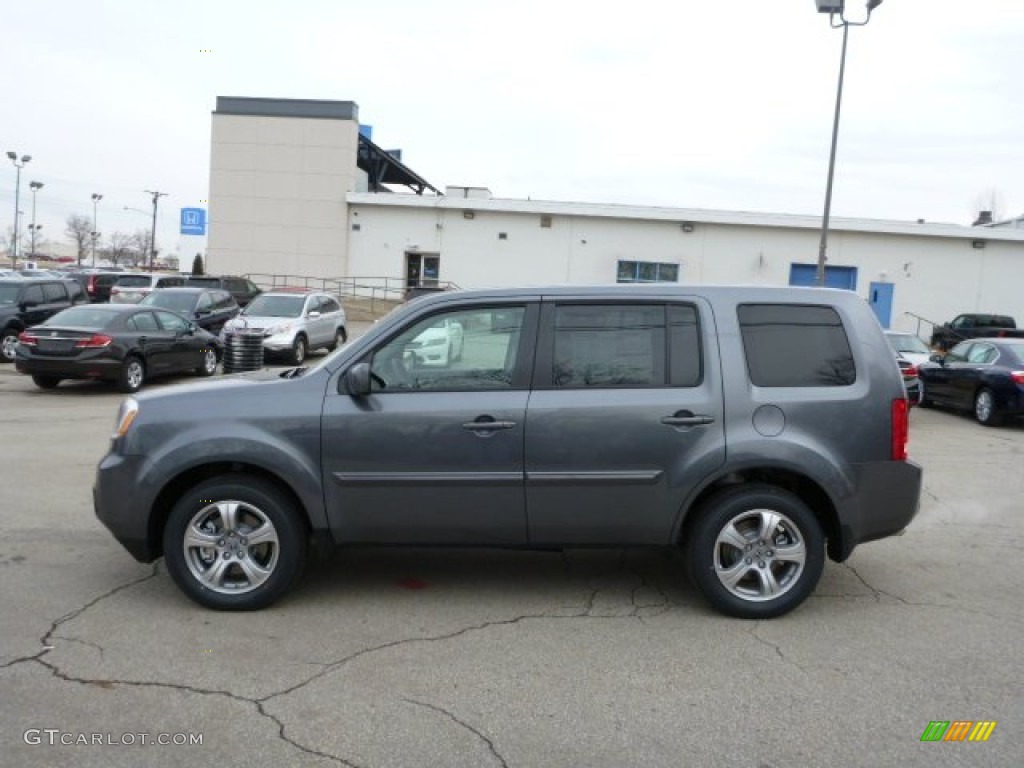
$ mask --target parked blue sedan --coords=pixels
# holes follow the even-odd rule
[[[999,425],[1006,417],[1024,415],[1024,339],[973,339],[960,342],[945,355],[933,355],[930,362],[921,364],[918,368],[920,386],[919,403],[922,407],[937,405],[971,411],[979,423],[988,426]]]

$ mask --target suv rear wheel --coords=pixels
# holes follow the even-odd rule
[[[15,357],[15,346],[18,342],[19,331],[12,328],[6,328],[0,334],[0,362],[12,362]]]
[[[704,596],[716,609],[737,618],[764,619],[781,615],[798,606],[813,590],[821,576],[824,564],[824,537],[821,526],[811,510],[795,495],[771,485],[749,485],[726,490],[712,497],[699,510],[686,545],[691,578]]]
[[[163,550],[168,571],[178,586],[194,601],[209,608],[224,610],[251,610],[263,608],[278,599],[295,581],[303,569],[307,548],[307,536],[293,503],[272,484],[252,476],[230,475],[214,478],[202,483],[185,494],[173,508],[163,533]]]

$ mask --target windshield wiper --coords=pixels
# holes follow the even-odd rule
[[[303,366],[284,370],[279,374],[280,378],[289,379],[300,377],[308,370],[308,367]]]

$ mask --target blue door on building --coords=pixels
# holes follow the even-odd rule
[[[893,283],[875,282],[870,283],[869,304],[876,315],[882,327],[886,329],[890,328],[894,285]]]
[[[856,290],[857,274],[857,267],[833,266],[826,265],[825,274],[825,287],[849,290]],[[817,286],[817,264],[809,264],[791,263],[789,284],[795,286]]]

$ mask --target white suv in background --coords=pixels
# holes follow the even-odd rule
[[[172,287],[185,287],[185,277],[181,275],[176,275],[153,273],[133,273],[121,275],[110,289],[110,303],[124,303],[137,304],[154,290]]]
[[[265,292],[256,297],[234,318],[226,323],[221,332],[222,339],[232,332],[253,331],[262,332],[264,351],[269,354],[286,355],[292,364],[301,365],[310,350],[324,348],[330,351],[347,340],[345,312],[338,300],[328,293],[303,289],[299,290],[279,289]]]

